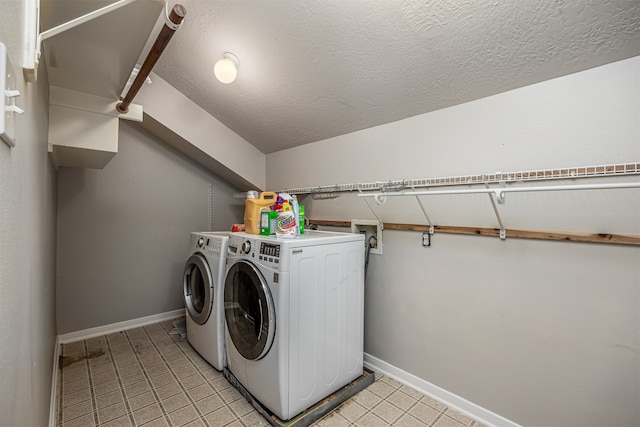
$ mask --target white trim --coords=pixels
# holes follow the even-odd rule
[[[59,377],[58,378],[60,349],[61,344],[58,335],[55,341],[55,345],[53,357],[52,381],[51,386],[50,410],[49,421],[49,427],[56,427],[57,411],[57,388]]]
[[[59,34],[67,30],[71,29],[116,10],[137,0],[120,0],[108,5],[94,11],[73,19],[69,21],[47,30],[40,33],[38,40],[38,48],[40,43],[49,38]]]
[[[433,398],[443,403],[447,406],[476,420],[488,426],[513,427],[520,427],[520,425],[473,403],[465,399],[439,387],[420,378],[366,353],[364,353],[364,365],[368,368],[382,373],[407,386]]]
[[[180,309],[169,312],[162,313],[112,324],[83,330],[60,335],[58,337],[60,344],[64,344],[78,341],[95,337],[109,334],[164,321],[180,317],[185,315],[185,309]]]
[[[56,106],[89,113],[93,113],[123,119],[139,122],[143,122],[143,105],[131,104],[127,113],[121,113],[115,108],[120,101],[113,101],[110,99],[65,88],[54,86],[49,86],[49,106]]]
[[[51,396],[49,422],[48,427],[56,427],[57,411],[57,385],[59,380],[58,369],[61,345],[126,330],[177,318],[185,315],[185,308],[172,311],[107,325],[59,335],[56,337],[56,341],[53,360]]]

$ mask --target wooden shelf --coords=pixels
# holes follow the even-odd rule
[[[507,239],[512,238],[518,238],[548,240],[612,244],[631,245],[640,246],[640,235],[627,234],[593,233],[550,231],[506,229],[506,233]],[[472,227],[450,226],[436,226],[434,228],[436,234],[441,233],[500,237],[500,229]],[[428,225],[393,223],[388,223],[384,222],[384,230],[393,230],[427,232],[431,229]],[[351,221],[327,220],[309,220],[309,223],[322,226],[343,227],[351,227]]]

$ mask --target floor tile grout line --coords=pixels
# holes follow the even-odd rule
[[[147,420],[145,424],[149,423],[162,417],[171,427],[173,425],[168,416],[168,414],[161,402],[161,398],[157,393],[155,387],[147,370],[138,352],[136,351],[135,346],[131,341],[131,333],[134,330],[141,330],[152,345],[153,341],[143,326],[127,331],[127,338],[132,346],[134,357],[140,368],[150,388],[151,393],[153,394],[155,402],[158,406],[162,414],[161,416],[152,420]],[[143,409],[153,404],[149,404],[149,405],[136,409],[137,410]],[[134,426],[138,426],[134,417]],[[160,354],[154,345],[154,350]],[[133,410],[132,412],[132,418],[133,416]]]
[[[136,359],[140,365],[144,376],[150,387],[152,393],[163,415],[162,416],[165,420],[168,423],[169,427],[173,427],[173,423],[172,423],[168,413],[162,404],[162,400],[158,394],[155,386],[152,381],[146,368],[139,355],[139,353],[134,350],[134,355]],[[150,335],[149,335],[147,330],[143,327],[140,327],[147,337],[155,350],[161,358],[162,356]],[[164,359],[162,359],[165,364],[166,365]]]
[[[230,405],[234,402],[228,403],[220,392],[204,374],[204,373],[200,368],[186,353],[181,346],[177,344],[177,341],[173,341],[176,345],[193,366],[198,374],[202,376],[205,381],[205,383],[211,387],[215,395],[220,399],[223,404],[223,406],[214,410],[213,412],[220,409],[220,408],[225,407],[233,414],[236,419],[232,421],[241,421],[241,418]],[[184,390],[188,398],[200,416],[202,421],[209,427],[214,427],[210,426],[208,421],[197,406],[196,403],[189,394],[188,391]],[[214,368],[207,363],[206,367]],[[170,334],[165,327],[162,328],[166,330],[170,337]],[[204,361],[201,356],[197,356],[201,359]]]
[[[114,357],[114,353],[109,340],[107,336],[105,336],[105,340],[110,355],[110,359],[113,366],[114,372],[125,407],[128,416],[132,425],[135,426],[136,424],[126,395],[124,384],[121,379],[118,369],[118,366],[116,362]],[[131,349],[131,344],[127,338],[127,340]],[[122,331],[124,332],[126,337],[126,331]]]
[[[385,402],[402,413],[396,417],[391,421],[392,425],[398,421],[402,417],[406,411],[400,408],[388,400],[389,397],[399,390],[399,388],[395,388],[388,386],[394,390],[385,397],[381,396],[374,391],[370,390],[373,394],[383,399],[375,405],[369,410],[372,412],[383,403]],[[409,407],[413,407],[419,400],[413,399],[417,401]],[[380,418],[382,418],[381,416],[374,412],[374,415],[376,415]],[[384,418],[383,421],[388,422]],[[409,397],[411,396],[406,395]]]
[[[430,423],[431,426],[435,426],[444,415],[444,411],[443,411],[432,421],[434,422]]]
[[[169,362],[159,349],[156,344],[155,340],[151,336],[146,328],[143,327],[143,329],[160,355],[171,374],[187,398],[191,406],[196,412],[200,420],[204,422],[207,427],[211,427],[195,403],[195,402],[175,373]],[[198,368],[177,344],[161,323],[160,326],[170,338],[173,343],[193,366],[200,375],[200,372]],[[161,400],[160,405],[165,410]],[[213,389],[215,393],[217,391]],[[202,377],[206,380],[206,378]]]
[[[396,422],[400,419],[406,415],[413,416],[409,411],[414,407],[420,402],[420,399],[414,399],[415,401],[405,410],[403,410],[400,408],[403,412],[402,413],[394,422]],[[389,403],[393,405],[391,402]],[[417,417],[413,417],[416,418],[417,420]]]
[[[98,414],[97,409],[97,402],[95,393],[94,388],[92,370],[91,364],[84,360],[87,365],[88,375],[89,388],[91,397],[91,402],[93,411],[94,425],[99,426]],[[88,345],[87,340],[83,340],[85,355],[89,354],[88,353]]]
[[[145,424],[163,420],[171,427],[176,425],[171,419],[156,388],[152,381],[151,369],[160,366],[163,370],[161,375],[169,374],[177,386],[176,389],[167,389],[183,395],[178,401],[186,405],[171,412],[172,413],[185,408],[191,408],[197,418],[189,422],[201,425],[212,426],[203,413],[207,406],[201,410],[197,404],[203,399],[214,396],[218,398],[221,406],[210,412],[212,413],[223,408],[228,411],[231,418],[224,426],[232,425],[253,426],[253,422],[244,419],[237,408],[243,408],[238,405],[232,406],[244,397],[229,402],[222,396],[227,395],[229,400],[236,398],[232,391],[235,387],[222,381],[223,376],[194,351],[185,338],[172,335],[169,322],[158,322],[157,324],[144,326],[126,331],[120,331],[120,335],[112,334],[97,338],[104,340],[109,353],[108,363],[115,372],[115,377],[129,421],[133,426],[137,426],[125,387],[123,372],[119,369],[136,362],[141,373],[140,386],[145,380],[155,401],[163,414],[152,420],[145,420]],[[483,426],[472,419],[466,422],[455,417],[456,412],[453,408],[450,415],[448,406],[421,393],[409,393],[401,384],[386,381],[384,375],[380,374],[381,378],[374,383],[381,382],[380,386],[369,389],[369,398],[373,396],[379,400],[370,406],[364,404],[351,398],[343,403],[354,402],[364,411],[353,419],[348,419],[342,412],[336,412],[340,417],[340,425],[359,426],[363,419],[372,416],[381,423],[395,425],[405,417],[410,417],[427,426],[433,427],[450,418],[461,426],[472,427]],[[97,388],[95,375],[103,375],[104,369],[99,369],[103,364],[94,365],[85,357],[82,362],[84,366],[84,370],[88,375],[89,393],[93,412],[92,416],[96,426],[101,426],[98,415]],[[410,413],[420,402],[436,413],[434,419],[428,422]],[[59,387],[58,414],[58,427],[62,427],[62,407],[65,401],[64,390],[65,375],[61,367]],[[143,349],[136,350],[136,344],[149,343],[150,363],[157,365],[147,368],[143,362]],[[89,354],[93,341],[83,340],[81,345],[85,356]],[[126,365],[120,366],[115,357],[118,353],[132,359],[121,358]],[[399,396],[397,405],[388,399],[395,395]],[[183,384],[182,380],[188,379],[197,374],[202,377],[197,380],[193,378]],[[66,371],[73,379],[76,375],[76,370]],[[315,421],[314,426],[323,425],[320,420]],[[184,367],[189,367],[189,371],[178,372]],[[61,343],[61,354],[65,354],[65,348]],[[189,391],[202,387],[192,395]],[[210,390],[204,393],[205,383]],[[383,410],[390,410],[391,414],[380,412]],[[387,402],[389,406],[381,407],[383,402]],[[392,415],[394,411],[399,411],[396,416]],[[112,384],[102,390],[112,387],[116,384]],[[252,414],[251,410],[243,416]],[[122,353],[131,351],[131,355]],[[385,420],[390,415],[391,421]],[[407,409],[402,409],[408,403]],[[85,398],[79,394],[78,398]],[[77,398],[73,396],[71,402]],[[87,413],[79,416],[91,415]],[[213,384],[218,384],[221,389]],[[106,379],[100,376],[100,380]]]
[[[228,424],[238,420],[243,426],[246,425],[241,415],[230,405],[235,402],[226,402],[225,398],[222,395],[206,376],[205,376],[203,371],[198,367],[196,363],[188,356],[180,345],[177,346],[185,356],[192,364],[195,368],[198,373],[203,377],[207,385],[209,385],[217,396],[218,396],[223,403],[226,408],[234,415],[235,419],[229,422]],[[209,425],[208,421],[195,404],[195,401],[193,401],[193,405],[200,416],[202,421],[209,427],[214,427]],[[163,328],[170,337],[171,335],[170,331],[162,325]],[[207,363],[206,367],[214,369],[211,365]],[[190,396],[187,391],[188,398],[192,400]],[[184,339],[181,336],[180,340]],[[177,340],[173,342],[177,342]],[[217,410],[221,408],[215,409]]]
[[[141,329],[143,330],[160,356],[168,370],[180,388],[187,398],[190,404],[196,411],[201,418],[202,416],[198,411],[188,393],[181,383],[179,379],[175,374],[172,367],[161,351],[159,349],[154,339],[146,328],[142,327]],[[161,399],[158,402],[164,413],[166,413],[166,417],[169,418],[169,413],[164,406]],[[165,328],[160,324],[160,327],[166,332]],[[152,387],[155,391],[155,386],[152,382]],[[174,424],[170,421],[169,421],[172,426]]]

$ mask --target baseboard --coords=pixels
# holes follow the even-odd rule
[[[162,313],[144,317],[93,328],[83,330],[60,335],[58,336],[60,344],[64,344],[78,341],[109,334],[160,322],[177,318],[185,315],[185,309],[180,309],[169,312]]]
[[[55,341],[55,345],[53,357],[52,378],[51,387],[50,410],[49,423],[49,427],[56,427],[57,409],[57,390],[59,369],[59,363],[60,349],[61,345],[58,336]]]
[[[185,315],[185,309],[181,309],[172,311],[130,320],[74,332],[60,335],[57,336],[53,360],[52,378],[49,427],[55,427],[57,415],[57,389],[59,369],[58,368],[61,345],[126,330],[177,318]]]
[[[375,357],[364,353],[364,365],[368,368],[382,373],[420,392],[440,401],[449,407],[474,419],[488,426],[513,427],[521,427],[520,425],[473,403],[469,401]],[[56,338],[52,379],[49,427],[55,427],[56,421],[56,396],[58,376],[58,364],[61,344],[69,343],[109,334],[177,318],[185,315],[184,309],[172,311],[88,329],[60,335]]]
[[[518,424],[477,405],[465,399],[398,368],[366,353],[364,355],[364,363],[366,367],[372,370],[378,371],[406,385],[443,403],[447,406],[480,422],[488,426],[513,427],[520,427]]]

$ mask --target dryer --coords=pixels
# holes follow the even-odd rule
[[[241,233],[231,233],[229,239],[228,262],[224,291],[225,331],[228,369],[243,387],[259,402],[284,421],[290,419],[363,374],[364,270],[364,236],[359,234],[310,231],[294,239],[285,239]]]
[[[186,314],[186,328],[188,341],[195,350],[217,370],[222,370],[226,365],[223,304],[223,287],[225,276],[227,247],[229,232],[192,232],[190,238],[190,247],[183,275],[183,291]]]

